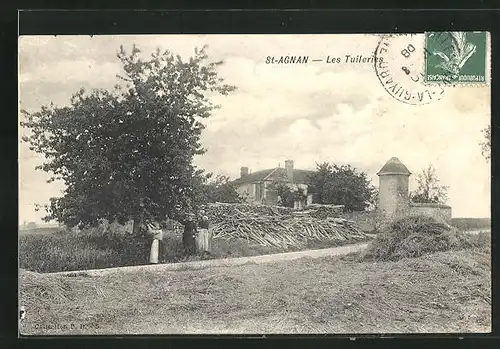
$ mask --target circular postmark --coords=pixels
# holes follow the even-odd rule
[[[404,103],[414,105],[422,105],[436,102],[442,98],[444,91],[441,85],[426,85],[424,79],[424,61],[426,53],[424,47],[424,41],[425,39],[423,34],[388,34],[382,36],[375,50],[375,71],[378,79],[387,93],[397,100]]]

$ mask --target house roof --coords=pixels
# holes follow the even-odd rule
[[[396,157],[392,157],[382,168],[382,169],[376,174],[380,176],[383,175],[392,175],[390,174],[399,175],[407,175],[409,176],[411,174],[407,167]]]
[[[243,178],[241,177],[233,181],[233,184],[250,183],[257,181],[261,181],[273,172],[276,169],[265,169],[267,170],[262,170],[250,173],[244,177]]]
[[[232,182],[234,184],[238,184],[258,182],[268,180],[275,178],[286,178],[286,168],[276,168],[266,169],[250,173],[243,178],[240,177]],[[295,183],[306,183],[308,175],[314,172],[314,171],[298,169],[293,169],[293,178]]]
[[[294,176],[294,182],[299,183],[306,183],[308,179],[308,176],[314,173],[315,171],[308,170],[296,169],[293,174]]]

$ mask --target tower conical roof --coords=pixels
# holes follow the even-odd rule
[[[410,172],[404,164],[396,157],[392,157],[381,169],[377,174],[378,176],[385,175],[408,175],[408,177],[411,173]]]

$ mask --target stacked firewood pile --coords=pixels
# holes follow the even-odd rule
[[[339,217],[343,211],[345,205],[335,205],[315,204],[309,204],[304,211],[300,212],[300,214],[306,215],[317,218]]]
[[[211,223],[218,223],[226,221],[229,219],[240,218],[244,218],[266,216],[277,216],[290,215],[294,212],[292,208],[277,206],[256,205],[244,204],[214,203],[206,205],[205,210]]]
[[[212,220],[211,230],[214,237],[228,240],[235,239],[244,239],[252,243],[283,248],[292,247],[300,248],[307,245],[309,240],[334,240],[340,242],[364,240],[367,236],[354,222],[338,218],[332,218],[324,219],[307,216],[298,216],[293,214],[293,210],[284,209],[268,206],[214,204],[208,206],[207,210]]]

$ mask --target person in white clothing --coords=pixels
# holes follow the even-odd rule
[[[163,238],[163,231],[159,223],[155,221],[147,222],[147,230],[149,235],[152,236],[153,240],[151,248],[150,257],[150,263],[156,264],[159,260],[160,251],[162,246],[161,246]]]

